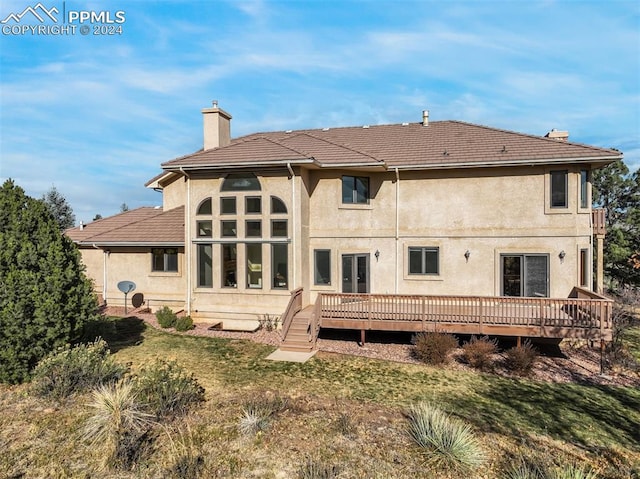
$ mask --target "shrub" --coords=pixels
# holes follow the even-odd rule
[[[183,414],[196,403],[203,401],[205,390],[199,384],[197,380],[174,361],[157,360],[154,364],[141,370],[133,380],[135,391],[147,410],[158,418],[167,416]]]
[[[476,369],[485,370],[491,366],[493,361],[493,356],[498,350],[498,344],[496,340],[486,337],[479,338],[472,336],[469,342],[463,343],[463,360]]]
[[[430,464],[437,468],[442,468],[462,473],[482,464],[485,460],[485,455],[469,425],[448,415],[436,407],[426,402],[421,402],[410,406],[407,416],[409,421],[408,432],[413,441],[423,449]]]
[[[87,419],[84,430],[84,439],[90,441],[92,447],[104,448],[103,465],[107,467],[130,469],[139,455],[146,427],[150,425],[152,416],[142,411],[130,381],[118,384],[108,385],[102,385],[93,391],[93,397],[90,406],[93,410],[93,414]]]
[[[516,374],[523,376],[530,374],[538,358],[538,352],[529,341],[525,341],[521,346],[517,346],[510,349],[505,352],[506,360],[506,367]]]
[[[156,317],[159,323],[162,328],[170,328],[175,326],[177,320],[177,316],[168,306],[164,306],[156,312]]]
[[[182,332],[190,330],[195,328],[192,318],[189,316],[183,316],[185,317],[180,317],[176,319],[175,324],[175,329]]]
[[[454,335],[443,333],[433,332],[417,333],[412,339],[414,346],[414,355],[420,360],[428,364],[434,365],[443,364],[447,361],[448,353],[459,345]]]
[[[51,354],[37,364],[34,370],[31,388],[34,393],[39,396],[60,399],[67,397],[77,392],[82,392],[102,384],[116,382],[123,377],[128,370],[126,366],[116,363],[111,356],[106,342],[100,339],[88,344],[81,344],[71,348],[67,346]]]
[[[274,416],[285,409],[288,403],[286,399],[279,396],[271,397],[265,396],[261,396],[245,403],[242,408],[242,416],[239,422],[239,429],[241,433],[246,436],[253,435],[261,431],[265,431],[269,426]]]

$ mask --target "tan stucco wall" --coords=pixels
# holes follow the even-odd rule
[[[183,177],[179,177],[170,183],[163,186],[162,193],[162,200],[163,210],[166,211],[184,205],[186,198],[186,183]]]
[[[501,295],[500,272],[500,254],[532,253],[549,255],[550,295],[554,297],[566,297],[578,282],[578,261],[580,248],[590,249],[590,209],[579,209],[579,169],[569,169],[568,208],[555,210],[548,209],[549,169],[526,167],[479,170],[400,172],[400,183],[395,182],[395,173],[376,174],[341,172],[350,175],[370,177],[371,199],[369,205],[341,205],[341,176],[328,172],[313,173],[313,193],[310,204],[310,218],[309,249],[332,249],[332,284],[328,286],[311,286],[313,300],[317,291],[341,291],[341,254],[362,253],[370,255],[370,290],[374,293],[487,295]],[[438,247],[440,255],[440,274],[436,276],[408,275],[408,246]],[[313,256],[306,262],[310,276],[313,270]],[[468,263],[463,255],[468,249],[470,253]],[[562,261],[558,256],[562,250],[566,255]],[[374,258],[375,250],[380,252],[379,259]]]
[[[184,254],[182,248],[178,249],[178,273],[168,272],[151,272],[151,266],[152,262],[150,248],[133,248],[109,247],[106,255],[103,249],[87,248],[81,249],[83,263],[87,266],[87,270],[94,281],[96,293],[102,295],[104,290],[104,281],[106,277],[106,295],[105,299],[108,305],[117,306],[124,306],[124,294],[117,289],[118,282],[125,280],[133,281],[136,285],[136,290],[126,296],[130,307],[133,294],[139,293],[143,294],[146,305],[155,311],[161,306],[166,305],[175,309],[183,309],[185,302]]]

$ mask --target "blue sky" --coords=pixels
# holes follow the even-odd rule
[[[569,131],[571,141],[621,149],[631,170],[640,169],[640,3],[633,1],[363,1],[138,1],[116,0],[95,2],[41,0],[44,7],[68,11],[124,11],[121,36],[0,34],[0,182],[11,177],[32,196],[39,197],[54,186],[67,198],[80,222],[117,213],[123,201],[131,208],[161,204],[161,194],[144,188],[144,183],[161,171],[160,163],[202,148],[201,110],[217,98],[221,107],[233,115],[232,136],[271,130],[420,121],[422,109],[429,109],[431,121],[455,119],[542,136],[552,128]],[[36,5],[38,0],[2,1],[0,19]],[[25,15],[22,24],[39,22]]]

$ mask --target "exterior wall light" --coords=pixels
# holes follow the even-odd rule
[[[378,250],[376,250],[374,254],[374,255],[376,259],[377,262],[378,260],[380,255],[380,251]]]
[[[566,255],[565,251],[563,250],[559,253],[558,257],[559,256],[561,263],[563,262]]]
[[[467,263],[471,254],[469,250],[466,250],[464,254],[464,256]]]

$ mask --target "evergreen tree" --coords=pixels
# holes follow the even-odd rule
[[[54,185],[43,197],[42,199],[50,209],[52,214],[58,223],[61,231],[63,231],[74,226],[75,224],[75,216],[71,207],[63,196],[57,190]]]
[[[85,276],[79,253],[74,244],[60,232],[59,225],[44,201],[30,198],[11,180],[7,180],[0,188],[0,381],[14,383],[24,381],[38,361],[48,353],[74,340],[79,336],[84,322],[97,317],[97,304],[91,283]]]
[[[594,206],[606,208],[606,225],[607,229],[604,248],[604,262],[606,274],[614,284],[613,286],[626,284],[640,286],[640,268],[635,267],[634,256],[640,248],[640,170],[632,174],[621,159],[593,173]]]

